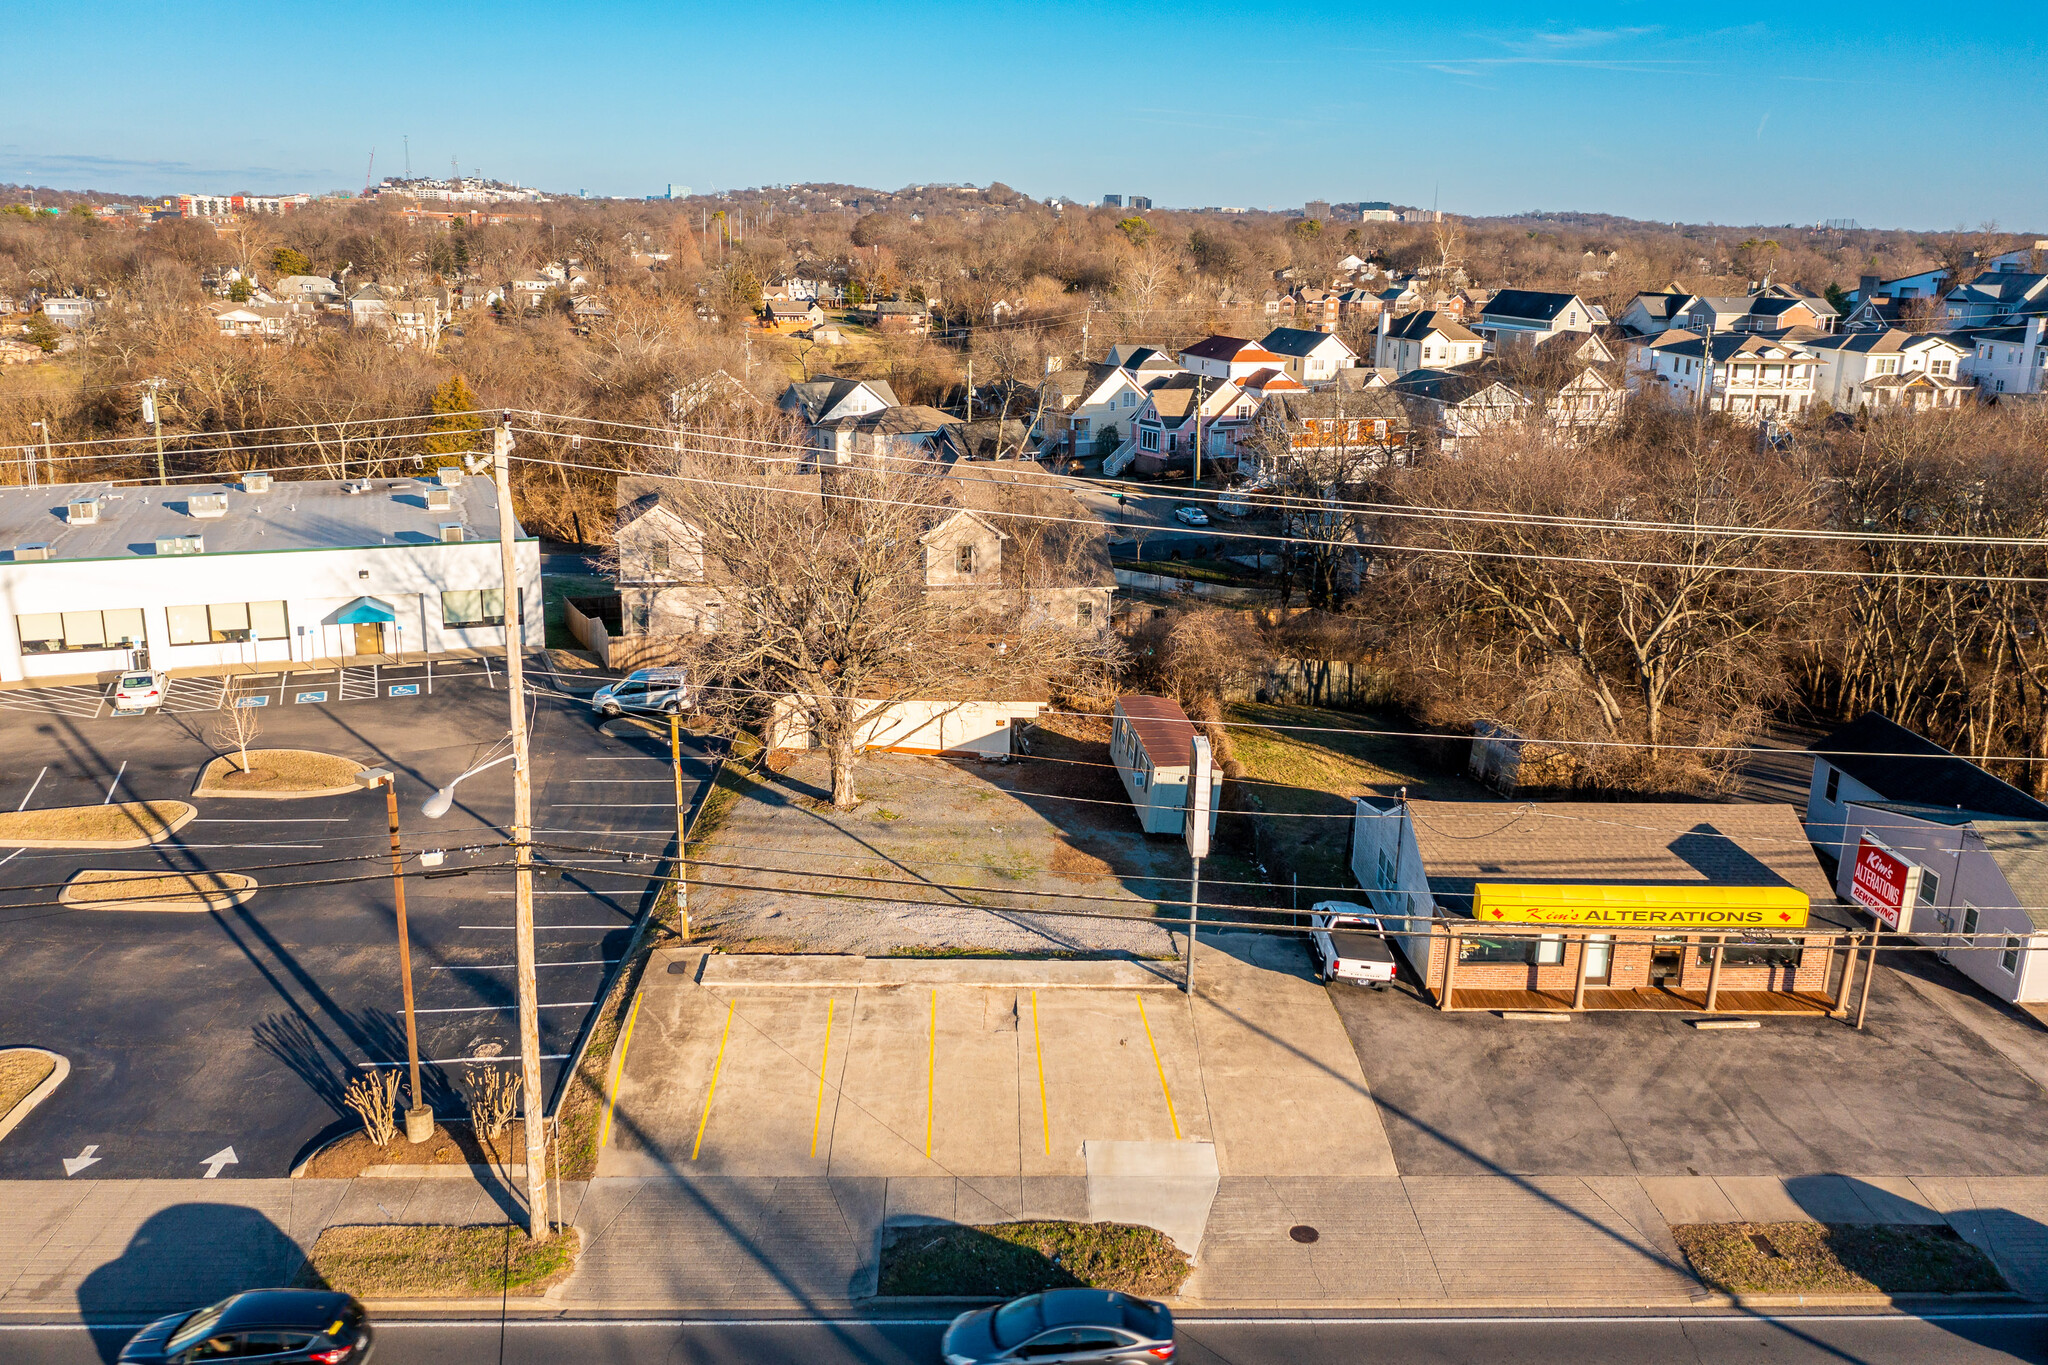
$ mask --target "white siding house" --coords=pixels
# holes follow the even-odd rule
[[[1111,755],[1145,834],[1179,834],[1184,831],[1193,740],[1197,731],[1177,702],[1169,698],[1130,694],[1117,699],[1113,715]],[[1220,806],[1220,772],[1211,804],[1212,833]]]

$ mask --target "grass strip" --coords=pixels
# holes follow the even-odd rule
[[[1991,1260],[1947,1226],[1781,1222],[1678,1225],[1672,1233],[1703,1281],[1711,1288],[1731,1293],[1797,1293],[1868,1294],[1999,1292],[2009,1288]]]
[[[1144,1298],[1175,1294],[1192,1268],[1188,1257],[1157,1229],[1127,1224],[1036,1221],[974,1226],[922,1225],[892,1229],[881,1255],[878,1290],[881,1295],[1008,1297],[1054,1288],[1085,1287],[1120,1291]]]
[[[60,847],[73,843],[85,846],[124,842],[154,842],[167,837],[195,813],[193,807],[181,801],[148,801],[0,812],[0,846]]]
[[[539,1294],[571,1273],[580,1250],[580,1231],[570,1228],[538,1244],[509,1223],[459,1226],[376,1224],[331,1226],[321,1232],[297,1282],[300,1287],[340,1290],[363,1298],[457,1298]]]
[[[72,876],[59,895],[61,904],[116,909],[147,904],[223,908],[239,903],[239,893],[254,889],[259,884],[251,877],[238,873],[202,871],[158,873],[107,869],[85,869]]]
[[[0,1050],[0,1120],[4,1118],[55,1070],[56,1059],[42,1050],[23,1048]]]

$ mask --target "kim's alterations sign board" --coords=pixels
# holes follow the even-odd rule
[[[1784,886],[1614,885],[1477,883],[1473,895],[1473,919],[1488,923],[1519,923],[1578,927],[1589,929],[1703,930],[1722,929],[1764,930],[1805,928],[1811,903],[1806,893]]]
[[[1887,929],[1899,930],[1914,866],[1900,858],[1866,833],[1860,840],[1849,890],[1851,898],[1872,912]]]

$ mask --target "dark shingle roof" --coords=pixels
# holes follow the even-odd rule
[[[2011,819],[2048,819],[2048,806],[1989,773],[1982,768],[1873,711],[1840,728],[1811,746],[1811,751],[1825,756],[1830,764],[1891,801],[1964,809]]]
[[[1543,322],[1552,321],[1566,306],[1579,302],[1575,294],[1513,289],[1504,289],[1490,297],[1483,310],[1483,318],[1507,318]]]

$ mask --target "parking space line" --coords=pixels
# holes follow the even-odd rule
[[[935,987],[931,993],[930,1023],[928,1033],[928,1068],[927,1111],[924,1153],[927,1159],[931,1158],[935,1102],[936,1053],[936,1013],[937,993]]]
[[[1040,1035],[1037,994],[1035,988],[1031,993],[1034,1047],[1036,1053],[1038,1082],[1040,1093],[1045,1155],[1050,1155],[1049,1107],[1044,1069],[1042,1045]]]
[[[729,1002],[727,1019],[706,1097],[691,1156],[693,1162],[697,1160],[700,1152],[717,1086],[737,1002]]]
[[[828,997],[828,1011],[819,1074],[816,1105],[814,1111],[814,1122],[809,1155],[815,1159],[822,1114],[822,1104],[828,1070],[831,1030],[837,1000]]]
[[[607,1143],[627,1051],[633,1036],[633,1031],[644,992],[637,992],[620,1043],[614,1067],[598,1146],[601,1152]]]
[[[1163,1095],[1165,1099],[1175,1140],[1181,1140],[1182,1134],[1178,1126],[1177,1117],[1160,1058],[1140,993],[1134,992],[1138,1007],[1158,1073]]]
[[[437,966],[429,968],[430,972],[484,971],[495,970],[515,970],[517,963],[479,964],[464,966]],[[536,969],[562,967],[577,967],[589,965],[613,965],[618,959],[594,959],[562,962],[541,962],[535,964]]]
[[[121,779],[124,774],[127,760],[123,759],[117,772],[109,787],[102,804],[110,804],[114,793],[118,786]]]
[[[48,773],[48,765],[44,765],[18,807],[18,811],[26,809],[29,802],[38,788],[42,779]]]
[[[607,924],[543,925],[535,925],[536,931],[611,929],[630,928],[630,922]],[[463,930],[498,930],[510,932],[516,926],[507,925],[462,925],[457,927]]]
[[[449,1007],[425,1009],[416,1009],[415,1013],[424,1014],[470,1012],[502,1012],[515,1011],[520,1007],[516,1004],[497,1006]],[[537,1009],[556,1008],[581,1008],[593,1005],[594,1001],[568,1002],[542,1003],[537,1005]]]

